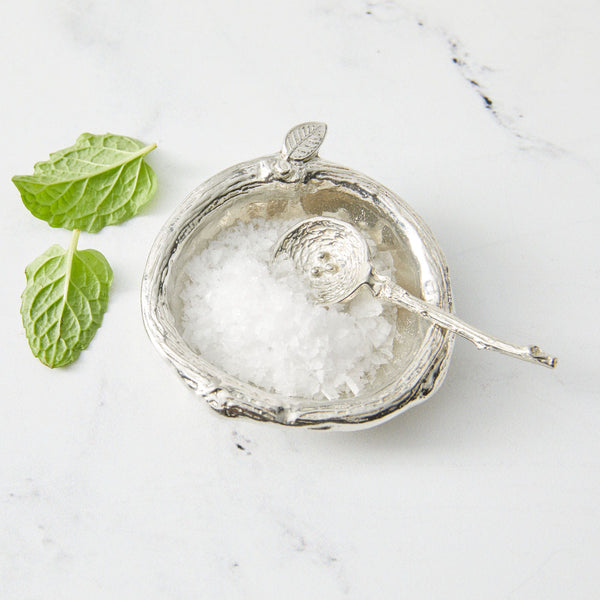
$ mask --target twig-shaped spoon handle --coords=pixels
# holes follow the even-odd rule
[[[516,346],[489,335],[475,328],[453,315],[413,295],[387,277],[382,276],[372,271],[367,282],[375,296],[405,308],[429,321],[438,325],[456,334],[473,343],[478,349],[493,350],[526,361],[552,368],[557,365],[557,358],[544,353],[538,346]]]

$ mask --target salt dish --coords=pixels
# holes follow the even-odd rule
[[[452,312],[452,297],[447,265],[442,252],[428,227],[416,213],[394,193],[369,177],[317,157],[326,132],[326,124],[310,122],[295,126],[286,136],[283,149],[278,153],[239,164],[219,173],[192,191],[159,232],[150,252],[143,278],[141,298],[143,320],[150,339],[161,355],[170,362],[184,382],[218,412],[229,417],[245,416],[261,421],[320,429],[356,429],[378,424],[423,401],[439,388],[447,372],[454,341],[454,334],[403,309],[397,309],[392,360],[380,367],[371,385],[356,395],[347,394],[335,399],[285,396],[240,380],[211,364],[185,342],[183,337],[181,292],[186,283],[185,264],[194,256],[201,252],[214,237],[240,220],[246,222],[256,218],[298,220],[319,216],[329,216],[352,224],[374,242],[374,252],[387,252],[393,257],[392,278],[411,294],[448,312]]]

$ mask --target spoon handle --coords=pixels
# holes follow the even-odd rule
[[[396,284],[386,277],[372,273],[368,282],[375,296],[405,308],[473,343],[479,349],[493,350],[526,361],[552,368],[557,365],[557,358],[546,354],[537,346],[516,346],[489,335],[469,325],[452,314],[443,310],[438,307],[412,295],[408,291]]]

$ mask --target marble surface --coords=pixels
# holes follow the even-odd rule
[[[355,598],[592,598],[597,594],[600,533],[600,411],[598,357],[600,137],[598,60],[600,6],[594,0],[477,2],[328,0],[235,2],[61,1],[22,0],[1,7],[2,154],[0,244],[4,267],[4,290],[0,297],[1,368],[0,435],[0,597],[5,598]],[[320,155],[369,174],[399,193],[432,226],[450,265],[458,314],[468,321],[516,342],[538,343],[562,361],[554,372],[476,349],[458,340],[447,380],[433,399],[379,427],[356,433],[298,431],[219,417],[185,388],[147,340],[140,317],[139,287],[146,256],[157,230],[189,190],[209,176],[237,162],[277,150],[288,127],[306,120],[325,120],[330,130]],[[109,309],[92,346],[70,368],[49,370],[31,356],[19,318],[24,266],[53,243],[67,245],[70,235],[30,216],[9,177],[30,172],[34,162],[73,142],[81,131],[121,133],[159,144],[149,159],[159,178],[160,191],[142,215],[122,225],[80,237],[80,248],[95,247],[105,254],[116,272]]]

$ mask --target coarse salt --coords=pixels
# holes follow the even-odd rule
[[[309,284],[291,268],[271,268],[271,253],[280,236],[295,221],[256,219],[248,223],[239,221],[223,231],[201,252],[190,259],[184,269],[188,279],[182,290],[183,312],[182,316],[183,336],[186,342],[207,361],[231,375],[271,392],[277,392],[288,396],[337,398],[341,395],[358,395],[373,379],[378,368],[391,359],[394,339],[393,310],[386,308],[367,291],[362,291],[350,302],[327,307],[315,304],[311,297]]]

